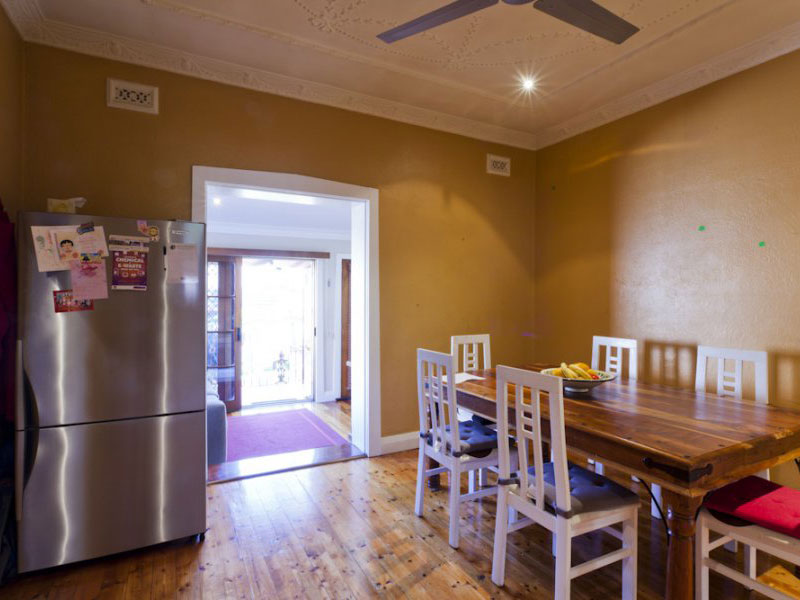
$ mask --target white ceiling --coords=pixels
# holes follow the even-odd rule
[[[350,240],[351,206],[349,202],[326,198],[284,193],[258,189],[225,185],[208,185],[206,190],[207,204],[207,226],[209,234],[220,233],[313,239]]]
[[[800,47],[800,2],[796,0],[601,0],[603,5],[642,29],[619,47],[562,23],[526,5],[499,5],[389,46],[374,37],[378,33],[446,4],[448,0],[131,0],[0,0],[26,39],[322,103],[522,147],[539,148]],[[527,96],[519,92],[519,75],[534,75],[538,82],[536,93]]]

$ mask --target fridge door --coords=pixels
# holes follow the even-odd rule
[[[149,243],[147,291],[109,290],[109,299],[95,300],[93,311],[55,313],[53,291],[71,289],[70,271],[38,272],[30,226],[80,225],[89,221],[104,228],[105,234],[140,235],[135,220],[91,216],[42,213],[21,213],[19,220],[19,287],[20,333],[25,381],[17,403],[17,428],[55,426],[201,410],[205,407],[205,225],[185,222],[147,221],[160,229],[160,241]],[[191,283],[168,283],[165,250],[175,244],[192,245],[199,278]],[[105,260],[109,285],[111,281],[111,258]]]
[[[18,449],[27,448],[28,465],[22,465],[17,493],[21,493],[17,507],[20,573],[124,551],[205,532],[205,412],[197,412],[159,417],[16,432]]]

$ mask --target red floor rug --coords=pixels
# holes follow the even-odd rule
[[[309,410],[301,409],[251,415],[227,417],[227,461],[235,461],[242,459],[350,443]]]

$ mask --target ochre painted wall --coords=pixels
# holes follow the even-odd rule
[[[23,43],[4,11],[0,8],[0,198],[12,219],[14,219],[22,198],[22,101],[23,79]]]
[[[380,192],[380,274],[382,426],[384,436],[411,431],[418,427],[415,375],[415,350],[419,346],[448,352],[450,334],[491,332],[494,360],[514,364],[532,357],[532,289],[534,153],[496,145],[350,112],[36,45],[26,45],[26,148],[25,161],[26,209],[44,210],[46,197],[86,196],[90,213],[139,218],[190,218],[191,166],[199,165],[295,173],[377,188]],[[161,115],[155,116],[105,107],[105,88],[107,76],[160,87]],[[512,177],[489,176],[484,172],[487,151],[512,157]]]
[[[696,344],[767,350],[770,356],[770,402],[800,407],[800,115],[800,52],[796,52],[579,136],[537,152],[535,235],[536,358],[542,360],[589,359],[592,334],[638,338],[640,344],[640,365],[646,378],[675,385],[692,386]],[[778,470],[784,482],[800,483],[793,465]]]

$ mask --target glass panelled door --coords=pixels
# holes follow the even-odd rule
[[[228,412],[241,409],[242,402],[241,387],[241,324],[240,320],[241,288],[238,265],[242,262],[240,257],[209,255],[207,266],[207,389],[217,393],[225,403]]]
[[[242,401],[245,406],[258,403],[312,400],[314,396],[314,350],[316,293],[314,260],[297,258],[242,257],[242,377]]]

